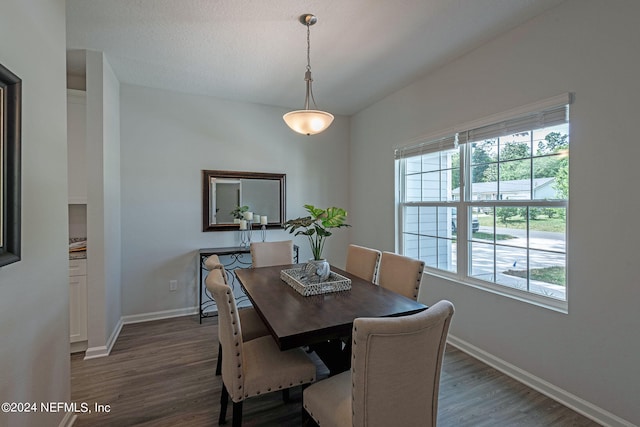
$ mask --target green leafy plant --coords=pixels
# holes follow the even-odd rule
[[[243,213],[244,215],[244,212],[248,211],[249,207],[247,206],[237,206],[234,210],[229,213],[236,219],[242,219],[244,218]]]
[[[350,225],[346,224],[347,213],[343,208],[332,207],[325,209],[317,208],[312,205],[304,205],[304,207],[310,215],[286,221],[284,228],[296,236],[301,235],[306,235],[309,241],[314,259],[318,260],[322,259],[322,254],[324,247],[325,239],[333,234],[329,229],[336,228],[349,227]]]

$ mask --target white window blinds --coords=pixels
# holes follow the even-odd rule
[[[569,106],[572,96],[568,93],[511,110],[498,116],[491,116],[477,121],[471,122],[461,126],[450,134],[443,137],[433,139],[425,138],[425,140],[395,149],[395,159],[402,159],[445,150],[456,148],[461,144],[495,138],[522,132],[568,123],[569,119]]]
[[[457,134],[452,135],[441,138],[435,140],[427,141],[405,147],[395,149],[395,160],[413,157],[425,154],[437,152],[450,149],[457,148],[459,143]]]
[[[568,122],[568,105],[562,105],[542,111],[536,112],[522,116],[504,120],[500,122],[467,130],[464,136],[467,142],[472,142],[495,138],[522,132],[563,124]]]

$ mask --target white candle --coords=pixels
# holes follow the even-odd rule
[[[246,230],[247,228],[247,221],[245,220],[241,220],[240,223],[240,230]]]
[[[265,225],[267,224],[267,216],[264,216],[264,215],[260,217],[260,224]]]
[[[254,220],[253,219],[253,212],[248,211],[244,213],[244,219],[248,221]]]
[[[240,223],[240,219],[236,218],[234,218],[234,224],[238,224]]]
[[[253,222],[256,223],[260,223],[261,219],[261,216],[256,214],[254,214],[253,217]]]

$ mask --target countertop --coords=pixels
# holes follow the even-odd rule
[[[69,255],[69,259],[72,260],[82,259],[86,259],[86,237],[81,237],[77,238],[69,238],[69,244],[80,242],[85,242],[84,248],[85,250],[78,250],[71,252],[70,250]]]

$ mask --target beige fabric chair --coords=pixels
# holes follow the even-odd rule
[[[264,267],[278,265],[284,265],[293,264],[293,243],[292,239],[287,241],[267,242],[253,242],[250,246],[250,251],[252,259],[252,267]]]
[[[264,336],[246,342],[242,340],[242,325],[231,288],[225,284],[217,270],[212,270],[209,276],[210,280],[209,286],[218,308],[219,338],[223,349],[221,407],[219,424],[225,423],[227,404],[230,396],[233,403],[233,426],[241,426],[242,404],[245,399],[258,395],[306,384],[316,380],[316,366],[300,348],[281,352],[270,336]]]
[[[214,254],[215,255],[210,255],[204,262],[204,266],[206,270],[210,271],[215,268],[217,268],[222,265],[220,261],[219,256]]]
[[[440,375],[448,331],[454,308],[449,301],[441,301],[424,311],[410,316],[390,318],[361,318],[355,320],[353,329],[351,370],[318,382],[303,391],[303,405],[306,413],[322,427],[385,427],[389,426],[424,427],[436,425]]]
[[[424,263],[425,262],[386,251],[382,253],[378,275],[378,284],[383,287],[410,298],[417,300],[424,269]]]
[[[240,320],[243,325],[242,336],[242,341],[248,341],[263,336],[271,335],[269,331],[253,307],[246,307],[238,310]],[[210,272],[205,279],[205,283],[208,290],[212,295],[212,290],[211,285],[217,281],[221,280],[228,285],[226,272],[217,255],[211,255],[205,262],[205,266]],[[216,371],[216,375],[220,375],[222,367],[222,348],[220,344],[219,347]]]
[[[381,256],[381,252],[377,250],[361,246],[350,244],[348,247],[345,271],[350,273],[363,279],[372,282],[376,281],[379,264]]]

